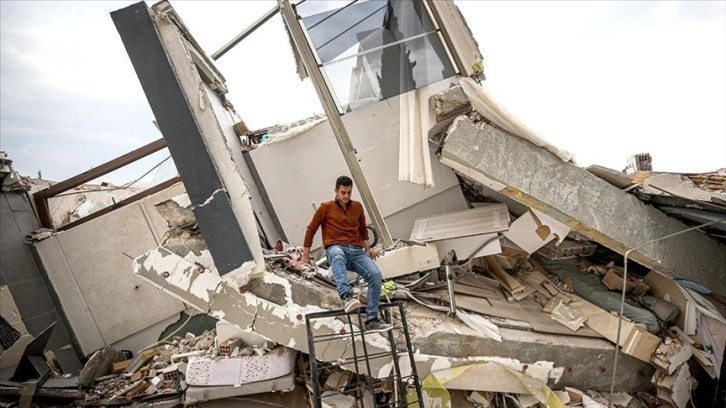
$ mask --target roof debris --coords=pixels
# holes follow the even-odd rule
[[[290,124],[250,130],[226,98],[226,81],[165,0],[153,7],[154,18],[134,12],[148,7],[138,4],[114,13],[116,25],[144,22],[161,50],[159,65],[175,61],[168,74],[180,96],[177,107],[198,100],[185,118],[198,127],[192,136],[175,132],[172,151],[192,144],[207,151],[184,151],[185,194],[153,199],[158,215],[141,208],[156,248],[112,248],[126,257],[120,270],[88,271],[64,254],[59,267],[40,255],[48,276],[63,268],[63,283],[74,268],[105,277],[128,271],[128,258],[133,258],[133,273],[150,289],[170,296],[212,320],[214,326],[177,336],[193,317],[155,343],[134,352],[115,347],[147,339],[155,325],[108,340],[98,327],[102,347],[89,355],[81,371],[64,373],[52,350],[44,350],[49,332],[40,346],[2,312],[3,352],[12,350],[22,375],[15,381],[0,381],[0,407],[40,400],[60,406],[194,406],[230,398],[247,398],[265,406],[310,407],[398,406],[416,388],[426,407],[636,406],[685,408],[699,382],[721,376],[726,338],[726,319],[723,315],[722,245],[726,240],[726,171],[687,175],[653,172],[650,154],[634,155],[623,173],[598,166],[577,168],[572,154],[553,146],[512,115],[476,82],[483,77],[483,63],[467,27],[451,1],[426,1],[417,18],[441,29],[416,35],[432,38],[449,53],[426,52],[427,57],[447,56],[434,77],[416,78],[409,60],[410,80],[402,88],[413,92],[388,101],[384,111],[366,111],[394,90],[392,78],[379,68],[390,60],[368,61],[388,30],[398,30],[399,20],[382,13],[403,13],[407,2],[374,11],[376,18],[396,28],[371,26],[369,31],[333,38],[342,52],[354,45],[372,48],[357,57],[350,93],[335,117],[318,115]],[[323,250],[314,247],[311,263],[302,263],[301,238],[287,233],[268,193],[281,186],[300,192],[294,169],[280,169],[274,180],[263,183],[250,153],[281,149],[287,158],[301,148],[298,140],[329,128],[318,125],[331,119],[336,135],[356,120],[370,127],[390,125],[388,118],[398,123],[401,152],[396,175],[367,162],[366,173],[375,174],[377,191],[393,190],[406,180],[426,179],[423,188],[434,188],[431,158],[451,177],[452,204],[436,197],[393,197],[397,208],[375,218],[373,235],[388,236],[386,221],[407,235],[391,243],[370,242],[383,256],[376,261],[384,278],[382,301],[401,310],[383,314],[397,329],[387,334],[357,332],[352,319],[360,310],[324,317],[306,326],[312,313],[341,309],[336,283]],[[56,227],[97,210],[86,185],[58,204],[62,215]],[[32,186],[14,171],[5,151],[0,153],[2,192],[26,192]],[[44,243],[71,239],[48,228],[21,232],[40,253]],[[335,11],[315,24],[316,13],[300,20],[310,28],[331,18],[357,22],[351,10],[370,12],[364,2],[345,12]],[[347,133],[340,146],[354,178],[363,174]],[[355,297],[368,304],[368,285],[354,273],[347,276]],[[118,239],[97,245],[123,245],[136,240],[136,231],[114,231]],[[456,63],[456,71],[473,75],[432,82]],[[120,29],[128,50],[138,40],[128,27]],[[310,202],[294,193],[284,199],[309,210]],[[204,174],[198,175],[191,154],[203,154]],[[88,305],[83,298],[64,309],[69,315]],[[370,185],[356,182],[356,187],[374,202]],[[369,148],[382,162],[389,156],[373,143]],[[403,372],[412,379],[406,383],[389,380]],[[151,103],[166,103],[165,95],[154,94]],[[315,338],[330,342],[315,351]],[[326,163],[318,169],[322,177],[330,171]],[[293,43],[295,54],[311,59]],[[288,1],[279,2],[289,18]],[[150,308],[129,301],[128,308]],[[70,290],[56,283],[55,291]]]

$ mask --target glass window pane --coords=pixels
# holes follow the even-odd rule
[[[363,51],[435,30],[434,26],[421,0],[359,0],[350,2],[332,1],[314,1],[308,0],[297,6],[296,10],[306,29],[322,63],[326,63],[342,57],[350,56]]]
[[[333,90],[345,112],[431,84],[456,75],[437,34],[432,34],[394,45],[356,57],[334,62],[323,67]]]

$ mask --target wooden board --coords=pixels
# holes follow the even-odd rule
[[[468,295],[483,298],[489,298],[500,299],[501,295],[495,290],[481,288],[454,283],[454,292],[457,294]]]
[[[462,309],[472,312],[495,317],[526,322],[536,331],[542,333],[573,335],[586,337],[601,338],[602,336],[596,332],[588,328],[584,327],[574,332],[560,323],[554,320],[547,314],[541,312],[541,307],[532,299],[526,299],[521,302],[507,302],[502,300],[492,299],[484,299],[463,295],[456,295],[456,307]]]
[[[486,256],[485,259],[487,266],[489,272],[503,284],[504,288],[508,290],[510,293],[515,294],[513,293],[524,291],[525,289],[524,285],[520,281],[513,277],[504,270],[497,262],[492,256]]]
[[[517,303],[510,303],[502,300],[492,299],[484,299],[463,295],[456,295],[456,307],[476,313],[490,316],[523,321],[528,321],[531,317],[529,314],[522,310]]]

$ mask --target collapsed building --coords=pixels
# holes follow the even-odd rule
[[[357,406],[371,406],[381,393],[397,395],[383,406],[497,406],[495,395],[507,395],[522,406],[662,404],[682,408],[692,399],[696,376],[714,384],[702,401],[724,401],[723,363],[726,322],[722,313],[726,284],[719,276],[726,271],[726,174],[678,175],[639,169],[626,173],[595,166],[585,169],[574,164],[572,155],[551,145],[512,116],[485,91],[482,56],[461,15],[451,1],[364,1],[345,5],[303,1],[294,6],[285,0],[220,51],[208,57],[166,0],[149,7],[142,2],[111,13],[164,138],[124,157],[34,193],[32,204],[16,186],[3,193],[3,274],[3,324],[12,335],[3,344],[3,395],[14,395],[28,405],[34,396],[83,399],[85,405],[113,405],[168,396],[167,406],[202,404],[221,399],[289,390],[264,401],[271,406]],[[317,205],[329,196],[332,179],[350,173],[384,255],[377,262],[388,285],[389,317],[396,327],[390,335],[356,335],[355,316],[334,313],[341,307],[317,239],[313,245],[318,263],[300,268],[295,262],[306,226]],[[283,17],[301,78],[311,78],[326,113],[291,125],[250,131],[226,98],[228,86],[213,61],[278,12]],[[74,205],[75,218],[53,217],[50,204],[61,193],[167,146],[180,175],[98,211]],[[78,377],[46,379],[43,361],[56,361],[56,372],[79,373]],[[15,186],[23,180],[8,169],[2,185]],[[215,331],[188,333],[189,327],[204,325]],[[319,338],[331,339],[316,349]]]

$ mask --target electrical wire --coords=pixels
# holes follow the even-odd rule
[[[164,163],[172,157],[168,156],[160,162],[155,165],[150,169],[142,175],[134,180],[126,183],[120,186],[111,188],[94,190],[75,191],[66,193],[61,193],[53,196],[52,198],[86,193],[99,192],[111,191],[120,190],[128,188],[139,181],[146,176],[159,167]]]
[[[180,325],[177,329],[162,339],[158,341],[139,350],[136,354],[139,354],[146,350],[150,349],[165,342],[170,338],[177,333],[188,324],[192,317],[197,314],[193,312],[189,314],[189,315],[184,323]],[[185,306],[187,309],[191,307],[185,303]]]

